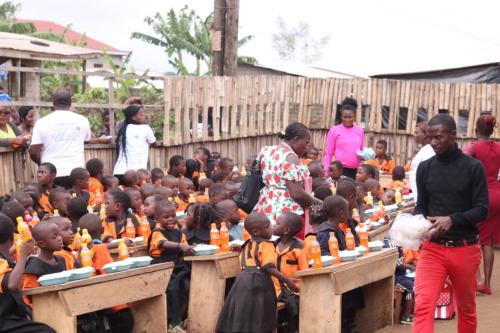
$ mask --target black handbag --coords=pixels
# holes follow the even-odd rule
[[[261,189],[265,186],[262,179],[262,172],[261,168],[260,161],[254,161],[252,167],[242,183],[238,192],[235,196],[234,199],[239,208],[246,212],[247,214],[251,213],[258,202],[260,194]]]

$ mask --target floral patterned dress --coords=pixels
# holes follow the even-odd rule
[[[304,214],[304,210],[297,202],[293,200],[286,186],[286,180],[301,182],[310,177],[308,168],[304,165],[296,165],[286,161],[287,155],[296,153],[288,146],[277,145],[279,146],[268,146],[263,148],[257,157],[261,165],[263,181],[265,185],[261,191],[258,203],[253,211],[263,213],[270,219],[272,225],[275,225],[277,218],[283,213],[290,212],[300,215]]]

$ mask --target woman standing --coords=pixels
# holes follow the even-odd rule
[[[489,198],[489,205],[488,218],[484,221],[478,224],[480,232],[480,243],[482,247],[484,270],[484,284],[478,284],[477,291],[487,295],[491,294],[491,286],[490,284],[494,259],[494,252],[493,245],[500,243],[500,183],[498,179],[500,167],[500,143],[489,139],[492,134],[496,125],[496,121],[495,117],[488,113],[480,115],[476,122],[476,134],[478,141],[474,142],[464,150],[465,153],[479,160],[483,163],[485,170],[487,179]]]
[[[30,134],[32,133],[35,121],[35,117],[34,110],[32,106],[21,106],[18,111],[20,120],[20,123],[19,128],[22,134]]]
[[[23,135],[19,129],[14,125],[10,121],[12,113],[12,108],[9,106],[4,104],[0,104],[0,147],[9,147],[18,148],[24,146],[31,139],[31,135]]]
[[[324,161],[324,172],[326,177],[328,174],[329,166],[333,158],[341,162],[343,166],[343,171],[345,176],[355,179],[357,170],[360,164],[361,160],[357,155],[357,151],[364,149],[364,131],[361,127],[354,125],[357,106],[357,100],[348,97],[343,100],[341,108],[341,117],[342,123],[331,128],[328,133],[327,137]]]
[[[123,124],[118,131],[116,147],[118,157],[115,165],[113,174],[122,181],[124,173],[129,170],[146,169],[148,164],[149,146],[155,143],[156,139],[150,126],[145,123],[145,114],[141,105],[131,105],[122,110],[125,117]]]
[[[280,137],[283,141],[278,146],[268,146],[263,148],[256,159],[260,162],[262,173],[262,180],[265,185],[261,191],[258,203],[255,208],[255,211],[265,214],[271,221],[273,226],[276,222],[278,217],[283,213],[289,212],[304,216],[304,210],[313,205],[320,205],[322,202],[306,192],[304,186],[304,181],[310,177],[308,168],[300,162],[300,157],[304,156],[308,149],[311,138],[308,128],[304,125],[300,123],[292,123],[286,128],[285,133],[280,133]]]
[[[429,143],[429,139],[427,137],[427,122],[419,122],[416,126],[414,137],[416,144],[422,146],[415,156],[411,161],[409,178],[412,195],[415,201],[417,201],[417,194],[416,175],[417,169],[419,164],[435,155],[435,153],[433,149]]]

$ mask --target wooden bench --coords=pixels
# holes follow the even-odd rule
[[[215,332],[218,317],[224,303],[226,282],[226,279],[234,277],[241,271],[238,252],[229,252],[220,254],[204,256],[194,256],[186,257],[185,260],[192,262],[188,315],[188,327],[187,331],[191,333],[211,333]]]
[[[22,293],[31,296],[33,308],[33,320],[47,324],[59,333],[77,333],[77,316],[109,308],[121,304],[128,304],[134,316],[134,332],[167,332],[167,306],[165,293],[173,268],[173,263],[163,263],[117,273],[95,276],[87,279],[69,282],[64,284],[30,289]]]
[[[402,306],[403,300],[404,290],[400,288],[396,287],[394,290],[394,309],[393,322],[395,323],[399,323],[402,310]]]
[[[394,274],[398,256],[397,249],[393,248],[370,253],[352,262],[346,262],[319,269],[309,269],[295,273],[301,280],[299,332],[304,333],[329,333],[341,331],[341,302],[342,294],[356,288],[362,287],[365,301],[365,308],[356,313],[357,325],[360,332],[374,332],[379,329],[392,324],[393,320]]]

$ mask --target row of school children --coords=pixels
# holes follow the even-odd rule
[[[122,186],[114,176],[103,177],[103,163],[95,158],[89,161],[86,169],[78,168],[71,173],[72,187],[68,190],[54,187],[53,181],[57,173],[55,166],[45,163],[38,168],[37,183],[28,185],[21,191],[13,193],[9,201],[2,205],[2,219],[16,231],[17,216],[38,214],[43,222],[33,226],[32,233],[39,249],[37,256],[27,256],[33,249],[17,250],[18,270],[24,270],[23,288],[37,287],[37,278],[42,275],[79,266],[78,249],[74,245],[74,236],[78,229],[87,229],[92,237],[94,267],[98,273],[103,273],[102,266],[111,261],[108,250],[116,246],[112,239],[127,238],[127,222],[133,225],[137,235],[141,235],[141,223],[147,221],[152,232],[148,238],[149,251],[155,262],[174,261],[176,265],[168,288],[169,322],[174,326],[186,319],[190,268],[181,258],[185,254],[190,254],[194,245],[210,242],[210,224],[226,221],[232,239],[243,239],[243,227],[240,221],[245,220],[245,229],[252,237],[242,253],[242,267],[262,266],[259,271],[276,277],[272,294],[287,303],[285,319],[291,332],[297,327],[298,310],[297,301],[298,282],[294,277],[294,271],[307,268],[307,260],[301,251],[304,242],[295,238],[300,220],[296,215],[286,214],[280,218],[273,234],[280,237],[275,251],[273,243],[268,246],[269,222],[265,216],[253,214],[248,219],[231,198],[237,191],[243,176],[232,171],[234,165],[229,158],[220,159],[213,169],[211,179],[203,177],[203,169],[198,167],[197,174],[193,173],[187,178],[187,161],[178,155],[170,159],[170,168],[166,177],[161,169],[129,171],[124,174]],[[315,193],[320,199],[328,197],[320,215],[312,217],[313,225],[323,252],[328,250],[328,233],[338,225],[350,224],[352,232],[359,244],[351,216],[352,207],[358,207],[360,196],[355,183],[341,177],[341,165],[333,163],[330,182],[335,182],[337,196],[331,196],[331,187],[321,183],[315,187]],[[248,308],[249,304],[260,304],[255,293],[248,294],[248,301],[241,301],[239,293],[245,273],[234,286],[222,313],[218,328],[222,332],[248,331],[237,325],[274,324],[273,320],[244,320],[236,315],[238,309]],[[125,304],[98,315],[94,314],[80,320],[82,330],[101,325],[99,318],[105,317],[113,331],[125,332],[131,330],[134,320]],[[345,296],[343,325],[347,328],[353,327],[355,310],[363,304],[358,291],[353,291],[353,297]],[[15,254],[15,232],[8,234],[2,244],[7,250],[2,257],[8,267],[1,273],[4,280],[9,281],[13,262],[9,256]],[[335,231],[341,251],[345,246],[342,228]],[[24,313],[13,320],[27,327],[38,324],[24,320]],[[178,222],[175,212],[185,212],[187,216]],[[17,305],[29,311],[29,299],[25,298],[28,308],[18,301]],[[255,312],[267,316],[277,311],[260,311]],[[346,203],[341,197],[347,199],[347,215],[341,207]],[[2,288],[2,296],[9,294],[10,289]],[[262,246],[272,250],[256,251]],[[262,225],[266,225],[266,232],[261,234]],[[254,271],[250,267],[242,272]],[[267,288],[266,298],[271,294]],[[89,214],[89,205],[94,208]],[[238,297],[239,302],[230,302]],[[253,331],[268,331],[261,328]],[[289,256],[298,258],[290,261]],[[276,306],[275,302],[265,304]]]

